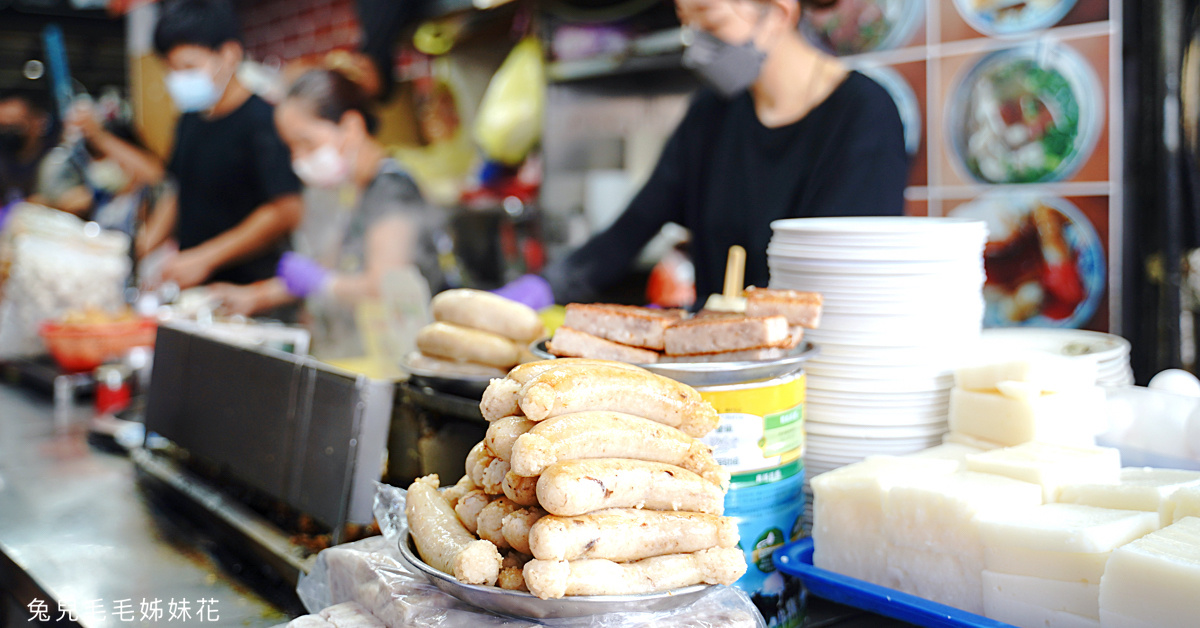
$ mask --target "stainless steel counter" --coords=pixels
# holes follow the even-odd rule
[[[76,407],[68,433],[55,433],[52,404],[49,398],[0,384],[0,589],[7,589],[23,606],[36,596],[46,602],[51,623],[60,616],[59,603],[75,604],[79,626],[147,626],[183,624],[260,627],[284,623],[288,617],[262,598],[238,584],[193,544],[189,535],[162,517],[137,489],[132,463],[126,457],[102,452],[88,445],[83,427],[88,414],[86,408]],[[154,620],[144,618],[142,603],[151,604],[157,599],[163,614]],[[28,626],[23,617],[10,617],[13,626]],[[181,600],[186,600],[189,620],[183,621]],[[104,613],[86,613],[90,603],[98,606]],[[148,617],[156,617],[151,607],[146,609]]]

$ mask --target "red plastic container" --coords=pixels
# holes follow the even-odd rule
[[[40,334],[51,354],[63,370],[73,372],[91,371],[108,360],[122,356],[127,351],[136,347],[153,347],[156,338],[157,322],[153,319],[137,319],[137,320],[102,323],[76,324],[65,324],[55,321],[47,321],[41,325]]]

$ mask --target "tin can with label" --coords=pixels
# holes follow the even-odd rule
[[[701,440],[713,448],[715,457],[734,476],[725,503],[725,515],[736,519],[748,566],[747,572],[736,584],[749,594],[769,625],[775,627],[800,627],[805,615],[800,582],[775,570],[771,557],[776,548],[801,537],[805,499],[803,491],[804,471],[802,460],[805,439],[804,420],[806,377],[802,369],[790,373],[765,380],[702,387],[696,388],[703,398],[713,405],[720,417],[717,429]]]
[[[747,562],[747,573],[735,584],[749,595],[770,626],[784,628],[794,628],[802,625],[805,615],[801,582],[774,569],[772,558],[775,549],[801,537],[804,506],[804,470],[802,461],[798,459],[779,467],[734,475],[726,498],[724,514],[737,522],[740,535],[740,548],[744,551]]]
[[[797,459],[802,455],[805,441],[804,421],[806,385],[806,375],[802,369],[788,374],[767,380],[696,388],[702,397],[713,405],[721,418],[715,431],[701,439],[712,448],[717,461],[734,474],[777,467]]]

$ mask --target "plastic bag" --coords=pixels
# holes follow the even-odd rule
[[[118,232],[101,230],[95,223],[87,223],[69,214],[31,204],[23,204],[13,210],[0,243],[0,357],[21,357],[40,353],[45,350],[37,329],[44,320],[59,318],[70,311],[92,308],[114,312],[124,306],[124,286],[130,272],[129,237]]]
[[[523,39],[515,46],[491,80],[478,109],[473,135],[481,149],[492,159],[511,166],[519,165],[539,141],[546,96],[546,83],[543,53],[537,39],[531,36]]]
[[[405,490],[379,483],[375,501],[375,516],[384,535],[324,550],[318,556],[312,570],[301,577],[297,591],[306,608],[313,614],[333,605],[349,602],[358,602],[389,627],[419,626],[434,628],[521,628],[541,626],[576,628],[654,627],[659,628],[765,628],[765,623],[748,596],[736,588],[720,586],[690,605],[662,613],[629,612],[540,622],[498,616],[469,605],[441,591],[407,565],[397,549],[406,528],[404,512]]]

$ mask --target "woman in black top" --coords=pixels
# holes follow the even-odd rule
[[[900,116],[887,91],[864,75],[847,70],[839,61],[810,45],[796,29],[802,10],[836,3],[800,0],[677,0],[678,15],[695,36],[683,59],[711,88],[697,93],[685,117],[668,142],[651,177],[614,224],[546,272],[545,279],[525,277],[499,292],[537,307],[550,304],[550,289],[558,303],[593,301],[622,278],[641,249],[669,221],[691,229],[691,249],[699,301],[720,290],[728,247],[737,244],[747,249],[746,284],[764,286],[769,282],[766,254],[773,220],[792,217],[902,214],[909,166]]]

